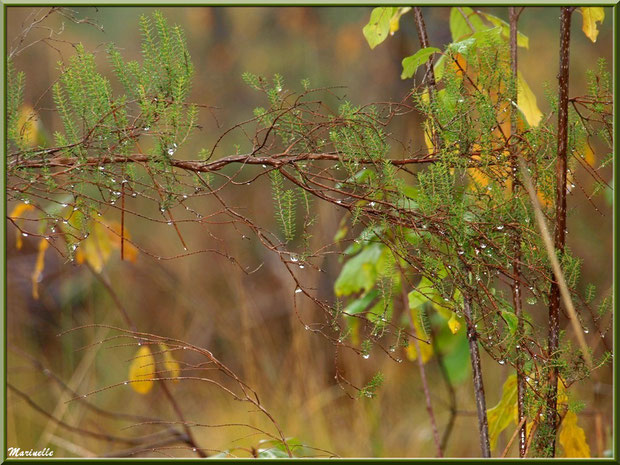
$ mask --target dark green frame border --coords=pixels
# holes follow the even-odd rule
[[[341,0],[334,2],[327,0],[306,0],[296,3],[289,0],[269,0],[263,4],[258,0],[238,0],[218,1],[207,3],[203,0],[187,1],[170,4],[168,0],[128,3],[117,0],[112,0],[88,4],[80,0],[65,0],[53,6],[72,6],[129,7],[154,5],[168,7],[213,6],[352,6],[405,5],[432,6],[436,7],[463,4],[457,1],[425,1],[413,2],[405,0],[393,0],[385,3],[380,0]],[[173,460],[167,458],[137,459],[25,458],[7,458],[6,415],[7,408],[6,383],[7,350],[5,333],[7,326],[6,298],[7,282],[5,278],[0,293],[4,317],[0,321],[0,333],[3,339],[2,350],[2,367],[0,374],[3,413],[0,425],[0,463],[38,463],[43,462],[66,463],[118,463],[128,462],[137,464],[159,462],[166,463]],[[0,130],[3,136],[1,172],[2,204],[0,208],[3,224],[0,234],[3,270],[3,278],[7,274],[6,253],[6,234],[7,230],[6,211],[6,174],[4,169],[6,132],[6,84],[5,80],[7,48],[6,27],[6,11],[7,7],[28,6],[51,6],[50,3],[32,2],[25,0],[0,0],[0,21],[3,31],[3,48],[2,73],[0,77],[3,99],[2,117],[0,121]],[[620,34],[620,7],[617,0],[588,0],[576,1],[548,0],[544,2],[528,0],[512,3],[493,0],[478,0],[469,6],[538,6],[575,5],[602,6],[613,7],[614,49],[614,134],[618,127],[618,101],[617,97],[620,93],[620,68],[618,67]],[[614,183],[613,254],[613,269],[614,275],[613,298],[614,330],[613,353],[615,359],[616,349],[616,338],[620,324],[615,315],[619,300],[618,293],[618,251],[620,244],[620,236],[617,229],[618,207],[620,195],[616,186],[616,181],[620,176],[620,165],[614,161],[613,174]],[[331,462],[344,463],[363,463],[386,462],[400,463],[415,462],[448,463],[468,463],[482,461],[481,459],[442,459],[414,458],[362,459],[258,459],[262,461],[282,463],[302,462],[325,463]],[[564,464],[582,464],[588,461],[594,461],[598,463],[619,463],[617,426],[620,418],[617,407],[617,398],[618,374],[616,362],[613,364],[614,390],[613,459],[523,459],[529,462],[552,461]],[[252,461],[257,459],[214,459],[180,458],[173,461],[187,462],[230,463]],[[522,459],[487,459],[499,463],[523,463]],[[614,138],[614,159],[618,148],[618,139]]]

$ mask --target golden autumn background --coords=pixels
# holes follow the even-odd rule
[[[122,262],[118,237],[97,226],[88,241],[81,244],[74,264],[67,263],[45,242],[21,234],[11,223],[7,228],[7,380],[65,423],[120,434],[129,423],[113,417],[100,417],[69,397],[37,364],[47,367],[76,392],[89,392],[121,383],[88,399],[99,408],[175,419],[157,384],[121,385],[126,379],[140,375],[135,346],[108,348],[100,344],[82,351],[83,347],[113,334],[105,328],[94,327],[57,336],[65,330],[94,323],[127,327],[104,283],[87,268],[103,275],[141,331],[176,338],[208,349],[255,388],[288,437],[341,456],[416,457],[433,456],[431,432],[421,392],[420,377],[411,359],[399,364],[376,352],[368,360],[344,350],[335,361],[334,348],[321,337],[305,330],[293,308],[295,285],[276,258],[255,239],[228,233],[225,224],[214,229],[214,234],[225,238],[228,252],[258,272],[247,275],[223,256],[205,253],[169,260],[156,260],[156,255],[172,257],[184,251],[174,230],[129,217],[125,224],[132,239],[154,255],[142,254],[128,245]],[[313,87],[344,86],[334,91],[333,104],[344,98],[358,104],[399,100],[412,88],[412,80],[401,80],[401,60],[419,48],[412,19],[404,16],[398,33],[371,51],[362,32],[372,9],[364,7],[200,8],[160,8],[170,23],[183,27],[196,71],[190,101],[216,107],[199,115],[202,128],[175,156],[194,160],[200,148],[212,146],[224,130],[251,116],[254,107],[265,103],[241,81],[244,71],[266,76],[281,73],[288,88],[299,89],[301,79],[308,78]],[[46,142],[60,126],[48,88],[58,77],[57,61],[69,59],[77,42],[96,54],[100,72],[111,77],[104,44],[113,40],[127,59],[140,59],[139,16],[153,12],[151,8],[106,7],[76,9],[78,17],[89,17],[104,27],[104,32],[84,23],[78,25],[56,14],[45,25],[62,32],[56,40],[28,47],[15,60],[15,67],[26,72],[24,121],[30,119],[36,106],[36,120],[29,129],[33,141]],[[579,170],[574,174],[579,188],[571,190],[568,245],[583,260],[582,283],[594,283],[604,296],[612,287],[612,206],[606,196],[594,197],[595,209],[586,197],[593,187],[591,176]],[[109,444],[62,428],[9,390],[7,402],[7,444],[25,448],[52,446],[57,456],[92,457],[114,453]],[[551,108],[545,97],[545,84],[555,90],[558,64],[559,8],[531,7],[522,14],[518,29],[529,37],[529,49],[519,49],[520,69],[544,114]],[[613,386],[611,367],[597,371],[592,378],[571,388],[586,407],[577,417],[592,456],[604,456],[611,447]],[[264,428],[263,420],[213,386],[183,381],[169,385],[189,420],[204,423],[246,423]],[[585,94],[585,76],[600,56],[612,63],[612,11],[608,9],[595,44],[580,32],[581,18],[575,15],[571,48],[571,95]],[[470,379],[459,384],[455,393],[459,412],[445,455],[463,457],[478,455],[477,427]],[[269,184],[262,180],[250,186],[237,186],[226,194],[231,203],[243,206],[261,224],[276,230]],[[239,427],[196,429],[197,441],[206,447],[219,450],[256,446],[259,439]],[[512,407],[502,405],[502,395],[510,386],[510,370],[488,362],[484,369],[488,405],[512,422]],[[357,385],[363,385],[379,370],[386,380],[374,399],[350,400],[334,380],[334,363]],[[450,43],[449,8],[423,8],[432,46]],[[312,230],[314,244],[330,243],[338,228],[343,212],[316,202],[320,220]],[[303,272],[322,299],[333,299],[333,285],[341,267],[337,257],[329,257],[320,276]],[[422,121],[412,114],[394,120],[389,130],[398,139],[423,148]],[[429,355],[427,369],[440,428],[448,415],[447,396],[436,366]],[[7,11],[7,39],[9,49],[37,9],[10,7]],[[210,249],[212,239],[189,225],[182,231],[190,249]],[[296,310],[307,323],[318,317],[312,303],[298,297]],[[6,207],[11,217],[30,217],[29,205],[12,203]],[[514,425],[498,435],[496,448],[501,451],[509,441]],[[192,353],[173,352],[180,363],[200,363]],[[507,19],[507,8],[483,8],[485,12]],[[112,214],[104,220],[110,229],[118,229],[120,218]],[[47,30],[34,30],[28,40],[47,36]],[[230,153],[246,140],[228,140]],[[177,449],[173,455],[192,457],[192,450]],[[604,180],[611,181],[611,167],[600,171]],[[596,145],[587,162],[596,165]],[[160,452],[142,452],[140,456],[161,457]],[[174,373],[176,360],[164,361]],[[137,353],[142,358],[151,356],[141,348]],[[398,156],[398,146],[394,143],[392,156]]]

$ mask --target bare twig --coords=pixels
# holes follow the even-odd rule
[[[476,402],[482,457],[487,458],[491,457],[488,425],[484,387],[483,383],[480,356],[478,345],[478,337],[472,312],[469,298],[465,296],[464,303],[464,312],[467,328],[467,334],[469,345],[474,385],[474,391]]]
[[[514,259],[512,263],[514,276],[512,288],[514,311],[517,318],[517,333],[520,339],[523,333],[521,286],[521,236],[520,231],[517,227],[512,233]],[[524,458],[526,445],[526,426],[524,408],[524,402],[526,385],[522,356],[517,359],[517,403],[518,419],[520,423],[519,434],[519,456]],[[517,105],[518,99],[518,66],[517,59],[518,55],[517,38],[517,24],[522,8],[518,12],[516,7],[509,7],[511,69],[513,81],[512,99]],[[519,155],[513,144],[511,148],[512,194],[516,200],[518,188],[518,160]],[[512,107],[511,112],[511,136],[517,135],[517,111]]]
[[[439,437],[437,425],[432,405],[430,393],[421,351],[415,324],[412,320],[410,325],[414,338],[412,338],[417,354],[417,362],[425,397],[427,411],[429,416],[433,438],[435,444],[437,457],[443,457],[443,453],[441,447],[441,441]],[[401,275],[401,294],[403,306],[406,312],[409,307],[407,292],[405,286],[406,279],[403,271],[399,264]]]

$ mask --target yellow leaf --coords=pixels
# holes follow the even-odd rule
[[[577,425],[577,416],[574,412],[568,411],[565,416],[562,422],[559,434],[559,441],[563,448],[563,456],[573,458],[587,458],[591,457],[590,449],[586,439],[585,433],[583,429]]]
[[[123,238],[125,239],[124,244],[124,258],[132,262],[136,261],[138,253],[138,249],[127,241],[131,239],[130,233],[125,226]],[[108,234],[114,247],[120,250],[121,244],[121,224],[115,221],[109,223],[110,229],[106,229]]]
[[[495,449],[499,434],[514,420],[514,410],[517,399],[517,390],[516,373],[508,377],[503,386],[501,399],[496,406],[487,410],[487,415],[489,431],[489,437],[491,450]]]
[[[34,206],[22,202],[16,205],[10,214],[9,217],[16,220],[21,217],[24,212],[34,210]],[[19,231],[16,234],[16,246],[17,250],[21,250],[23,243],[22,237]]]
[[[431,130],[432,124],[428,121],[427,121],[423,123],[424,133],[424,140],[429,153],[435,153],[436,149],[435,148],[432,139],[431,141],[432,128]]]
[[[166,377],[177,378],[180,374],[180,369],[179,364],[174,358],[172,354],[168,348],[165,344],[159,344],[160,349],[162,352],[164,368]],[[172,380],[177,383],[180,381],[177,379]]]
[[[153,387],[153,379],[155,372],[155,360],[148,346],[142,346],[136,354],[129,368],[129,380],[134,391],[140,394],[147,394]]]
[[[39,125],[38,120],[38,116],[35,110],[30,105],[24,105],[19,109],[18,126],[21,139],[26,146],[31,147],[36,145],[38,137],[38,129]]]
[[[392,35],[399,30],[399,25],[400,17],[404,14],[411,10],[411,7],[400,7],[394,15],[390,20],[390,34]]]
[[[31,278],[32,280],[32,295],[34,299],[39,299],[38,284],[39,280],[44,268],[44,258],[45,252],[49,246],[49,242],[45,239],[41,239],[39,243],[38,252],[34,271]]]
[[[585,144],[584,157],[586,162],[593,168],[596,162],[596,156],[588,143]]]
[[[465,72],[467,72],[467,62],[464,56],[459,53],[457,53],[451,61],[451,65],[455,72],[458,77],[462,77]]]
[[[421,339],[423,339],[428,336],[424,328],[421,323],[420,318],[419,309],[414,307],[410,309],[411,315],[411,320],[414,326],[416,335]],[[433,345],[422,340],[418,340],[418,344],[421,352],[422,362],[425,363],[432,357],[433,351]],[[406,350],[407,358],[412,361],[416,360],[418,355],[414,341],[410,340]]]
[[[423,341],[418,341],[418,345],[420,346],[420,350],[422,355],[422,362],[425,364],[432,356],[433,352],[432,345]],[[410,341],[406,349],[406,353],[407,357],[410,361],[415,361],[417,358],[417,352],[415,344],[413,341]]]
[[[583,19],[582,29],[584,33],[592,42],[596,42],[597,38],[599,32],[596,23],[598,22],[602,23],[604,19],[605,15],[603,7],[581,7]]]
[[[532,91],[520,72],[518,72],[518,93],[517,97],[518,101],[518,106],[525,117],[527,122],[531,126],[537,126],[542,117],[542,113],[537,105],[537,100],[535,95]]]
[[[95,271],[101,272],[105,264],[109,259],[113,249],[120,249],[121,245],[121,227],[119,223],[114,221],[102,221],[90,220],[88,228],[90,232],[88,237],[81,242],[76,253],[76,260],[79,265],[85,262],[90,264]],[[125,259],[135,263],[137,257],[138,249],[127,241],[130,237],[126,227],[124,233],[125,240],[124,249]],[[77,226],[73,226],[77,229]]]
[[[80,264],[85,262],[89,263],[96,272],[101,272],[104,264],[108,261],[111,253],[112,247],[106,226],[93,220],[91,223],[89,236],[81,243],[76,256],[76,261]]]
[[[452,312],[452,315],[448,321],[448,326],[452,334],[456,334],[460,328],[462,324],[458,321],[457,316],[455,312]]]

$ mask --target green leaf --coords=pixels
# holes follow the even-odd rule
[[[450,29],[453,42],[459,41],[473,33],[487,29],[486,26],[478,15],[469,7],[454,7],[451,9],[450,22]],[[467,21],[461,12],[461,11],[467,16]],[[473,31],[471,26],[473,26]]]
[[[270,448],[268,449],[258,449],[258,458],[289,458],[289,457],[288,453],[277,448]]]
[[[435,79],[438,83],[440,81],[443,76],[446,59],[446,55],[442,54],[436,62],[434,67]]]
[[[494,27],[476,33],[471,36],[476,39],[476,46],[496,46],[501,39],[502,32],[500,27]]]
[[[432,289],[428,286],[433,286],[427,278],[422,278],[416,289],[413,290],[408,293],[408,298],[409,308],[413,310],[420,307],[430,300],[428,296],[427,296]],[[422,289],[422,292],[418,290],[418,289]]]
[[[417,51],[415,54],[405,58],[402,60],[402,64],[403,70],[401,74],[401,79],[405,79],[413,77],[419,66],[427,62],[430,57],[435,53],[441,51],[437,48],[433,47],[427,47]]]
[[[516,333],[518,325],[518,318],[513,312],[507,311],[502,311],[502,315],[508,326],[510,333],[514,335]]]
[[[583,19],[582,29],[584,33],[592,42],[596,42],[597,38],[599,32],[596,23],[598,22],[602,23],[604,19],[605,15],[603,7],[580,7]]]
[[[365,293],[363,296],[357,299],[352,302],[344,309],[344,313],[351,315],[355,315],[364,312],[374,299],[379,295],[379,291],[376,289],[374,289],[369,292]]]
[[[394,7],[377,7],[379,8],[374,8],[371,14],[369,22],[363,27],[363,34],[367,41],[371,49],[373,49],[387,38],[390,31],[390,22],[392,18],[397,12],[398,8]]]
[[[517,400],[517,386],[516,373],[508,377],[503,386],[501,399],[496,406],[487,410],[487,414],[489,431],[489,435],[491,450],[494,450],[500,433],[515,419],[515,411]]]
[[[499,18],[493,15],[482,12],[478,12],[494,25],[501,28],[501,32],[502,36],[508,39],[510,38],[510,25],[506,22]],[[529,49],[529,38],[520,32],[517,31],[517,45],[524,48]]]
[[[457,42],[450,44],[449,48],[453,53],[457,53],[466,56],[475,48],[476,42],[476,37],[470,37],[470,38]]]
[[[469,349],[466,331],[459,331],[454,335],[444,323],[441,328],[437,338],[437,343],[438,351],[442,353],[442,360],[451,383],[458,385],[469,379],[471,369]]]
[[[377,275],[376,264],[381,256],[384,245],[374,243],[367,246],[358,254],[346,262],[341,272],[334,285],[334,291],[337,296],[346,296],[362,290],[369,291],[374,285]]]

